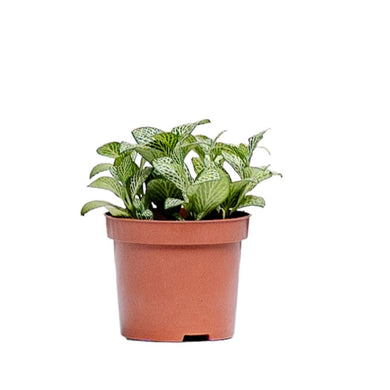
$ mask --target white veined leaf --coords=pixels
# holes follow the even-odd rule
[[[88,212],[94,209],[102,207],[106,207],[112,216],[117,217],[130,217],[130,216],[129,212],[125,209],[105,201],[91,201],[89,202],[88,202],[83,206],[81,211],[81,215],[84,215]]]
[[[102,163],[98,164],[94,167],[93,168],[90,173],[90,178],[91,178],[100,173],[109,170],[112,166],[112,164],[108,163]]]
[[[231,144],[227,144],[220,142],[216,142],[212,150],[213,154],[216,155],[221,155],[223,151],[230,153],[236,156],[241,159],[244,165],[247,166],[247,152],[245,151],[241,148],[235,145]]]
[[[252,181],[245,179],[229,183],[229,194],[226,200],[225,205],[227,209],[235,207],[240,198],[242,198],[248,190],[247,190],[249,183],[250,185]]]
[[[145,168],[140,170],[139,170],[130,178],[129,183],[129,187],[130,193],[132,197],[135,197],[138,192],[143,184],[149,176],[152,171],[152,168],[148,167]]]
[[[137,143],[141,145],[145,145],[148,144],[153,141],[153,136],[156,134],[163,133],[163,131],[159,129],[152,127],[140,127],[142,128],[133,129],[132,134]]]
[[[162,158],[155,159],[152,163],[153,167],[157,170],[157,172],[176,185],[180,190],[185,191],[188,184],[188,179],[186,174],[180,165],[174,162],[171,158],[167,157],[160,157]]]
[[[134,175],[137,171],[139,167],[135,164],[131,155],[124,155],[126,156],[121,156],[115,160],[114,166],[110,171],[113,176],[117,178],[124,184],[128,181],[128,179]]]
[[[147,161],[151,163],[155,160],[155,159],[160,158],[165,156],[165,153],[159,150],[143,145],[145,146],[139,146],[136,148],[136,152],[137,152]]]
[[[199,125],[203,124],[210,123],[210,120],[206,119],[200,121],[192,123],[184,124],[173,128],[171,131],[174,134],[185,137],[191,134],[194,129]]]
[[[153,212],[149,209],[144,210],[141,214],[141,215],[143,218],[144,219],[149,219],[149,220],[153,219]]]
[[[164,204],[164,208],[167,209],[173,208],[182,205],[184,202],[184,200],[175,198],[166,198]]]
[[[270,129],[267,129],[253,136],[248,139],[248,164],[249,164],[252,157],[253,153],[259,142],[262,139],[265,132],[269,130]]]
[[[272,177],[273,173],[273,172],[269,170],[265,167],[261,168],[257,167],[245,167],[243,170],[243,178],[246,179],[250,179],[255,182],[258,183],[271,177]]]
[[[137,219],[145,219],[149,220],[153,219],[153,212],[151,210],[147,209],[143,210],[136,210],[135,214]]]
[[[193,157],[192,160],[191,160],[196,174],[198,175],[205,167],[205,166],[202,161],[199,157]]]
[[[231,152],[227,151],[222,151],[221,153],[223,157],[232,167],[239,175],[241,178],[243,174],[243,170],[245,167],[245,165],[241,158],[235,154]]]
[[[249,155],[248,146],[242,143],[240,143],[237,148],[241,155],[241,156],[245,156],[245,158],[246,160]]]
[[[133,160],[135,160],[136,153],[135,152],[137,145],[131,144],[127,142],[123,141],[120,143],[119,152],[122,154],[128,152],[129,152],[132,157],[134,157]]]
[[[120,150],[119,152],[120,147],[120,143],[118,142],[111,142],[106,144],[105,144],[97,149],[97,153],[103,156],[114,158],[119,157],[120,155]]]
[[[162,151],[166,156],[170,156],[178,142],[178,136],[172,133],[159,133],[154,135],[152,139],[149,143],[148,145],[153,148]]]
[[[154,179],[149,181],[147,185],[147,192],[148,196],[155,204],[159,206],[163,206],[165,199],[170,198],[180,198],[182,195],[182,191],[176,187],[177,186],[167,179]]]
[[[132,200],[132,201],[134,208],[138,209],[139,210],[143,210],[144,208],[142,207],[143,205],[141,201],[138,197],[134,197]]]
[[[206,168],[198,174],[197,178],[195,180],[195,184],[197,184],[209,181],[215,180],[219,180],[221,177],[219,173],[216,169],[210,168]]]
[[[189,186],[187,194],[189,201],[188,211],[193,214],[196,219],[198,220],[202,219],[224,202],[229,193],[229,179],[222,175],[220,180],[209,181]]]
[[[221,166],[223,162],[224,161],[223,156],[219,155],[214,159],[214,164],[215,162],[216,166]]]
[[[122,187],[120,183],[115,179],[111,177],[101,177],[91,183],[88,187],[104,189],[108,190],[112,192],[117,196],[122,199]]]
[[[243,198],[238,207],[239,208],[247,207],[251,206],[264,207],[265,205],[265,201],[262,197],[258,196],[250,195],[248,195]]]

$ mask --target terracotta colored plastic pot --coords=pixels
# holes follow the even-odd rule
[[[121,330],[122,335],[129,339],[161,341],[212,340],[231,338],[234,333],[241,241],[247,237],[249,218],[248,214],[242,212],[240,217],[223,220],[187,221],[152,221],[118,218],[106,214],[108,236],[114,240],[114,245]]]

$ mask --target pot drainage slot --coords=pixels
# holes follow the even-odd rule
[[[201,334],[203,335],[185,335],[183,339],[183,342],[202,341],[208,341],[209,339],[209,335],[205,334]]]

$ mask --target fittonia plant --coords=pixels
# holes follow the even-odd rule
[[[203,135],[192,135],[196,127],[211,122],[207,119],[197,122],[178,126],[167,132],[151,127],[138,128],[132,131],[136,143],[114,142],[106,144],[97,149],[98,154],[112,159],[112,161],[98,164],[91,170],[90,179],[105,171],[110,176],[102,176],[94,180],[88,187],[107,189],[123,201],[121,207],[105,201],[92,201],[85,204],[81,211],[82,215],[96,208],[105,207],[112,216],[141,219],[164,219],[193,220],[231,218],[238,209],[250,206],[264,207],[265,203],[262,197],[249,194],[260,182],[279,174],[269,170],[268,166],[254,167],[250,165],[253,154],[265,132],[261,132],[248,139],[248,143],[236,145],[220,142],[219,138],[223,132],[213,139]],[[239,180],[234,180],[226,169],[229,164],[237,174]],[[189,160],[189,152],[195,155]],[[190,169],[187,163],[191,163],[193,170]]]

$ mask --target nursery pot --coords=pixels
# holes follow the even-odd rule
[[[121,334],[128,339],[159,341],[214,340],[232,338],[234,331],[241,243],[247,237],[250,214],[240,213],[238,217],[224,220],[184,221],[150,220],[141,220],[113,217],[106,214],[108,236],[114,240],[114,247]]]

